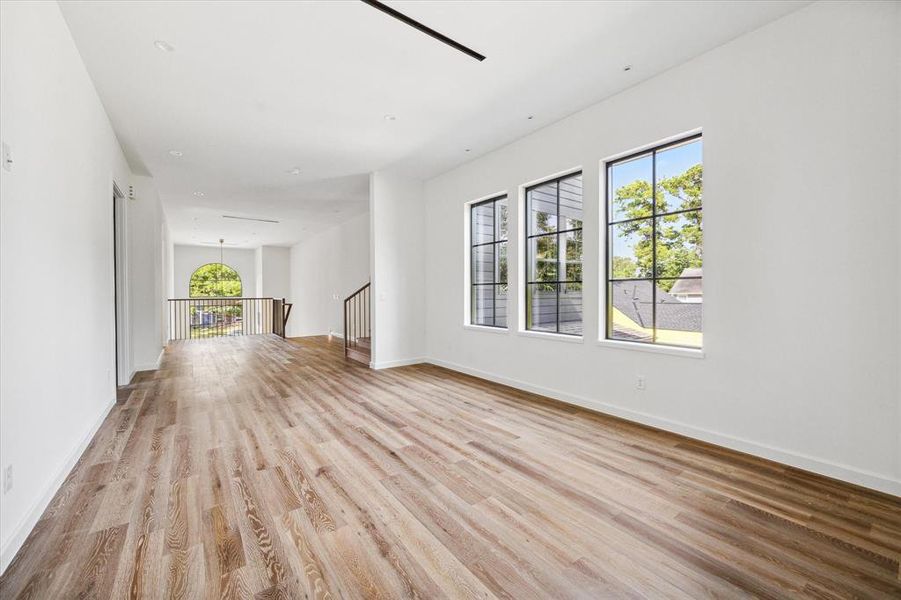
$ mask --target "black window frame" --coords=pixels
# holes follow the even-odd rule
[[[696,208],[677,210],[661,213],[657,213],[657,154],[674,147],[691,143],[702,138],[703,134],[699,132],[632,153],[605,162],[605,201],[604,205],[606,242],[605,247],[605,295],[604,320],[605,340],[630,344],[639,344],[657,347],[702,350],[704,346],[689,346],[657,342],[657,282],[661,280],[702,280],[704,276],[674,277],[658,277],[656,244],[657,246],[657,218],[665,216],[693,212],[703,213],[704,204],[703,195],[701,205]],[[648,155],[652,156],[652,185],[651,212],[649,216],[628,219],[612,220],[612,184],[611,169],[619,164],[631,161]],[[651,341],[637,340],[626,340],[612,337],[612,286],[614,282],[630,282],[651,282],[652,306],[652,337]],[[641,277],[613,279],[612,274],[612,232],[615,225],[642,220],[650,220],[652,225],[652,260],[651,277]]]
[[[584,295],[584,178],[582,195],[583,213],[581,221],[582,227],[560,230],[560,182],[576,177],[583,178],[583,171],[579,169],[574,171],[529,185],[523,190],[524,238],[523,256],[525,257],[523,270],[525,315],[523,326],[525,331],[540,334],[559,335],[581,339],[584,335],[584,304],[582,320],[582,333],[569,333],[560,331],[560,285],[577,284],[582,285],[583,301]],[[531,234],[530,229],[531,217],[529,193],[533,190],[556,182],[556,216],[557,224],[554,232]],[[557,251],[558,255],[557,276],[556,281],[529,281],[529,270],[532,258],[530,252],[530,241],[535,238],[557,236]],[[550,331],[529,328],[532,314],[532,305],[530,301],[530,286],[538,284],[553,284],[556,289],[556,331]],[[560,236],[578,231],[582,233],[582,258],[580,272],[583,276],[578,280],[570,280],[560,279],[559,260]]]
[[[468,325],[476,327],[487,327],[504,330],[509,328],[509,321],[504,325],[497,325],[497,293],[496,288],[501,285],[507,286],[507,294],[509,299],[509,253],[507,268],[507,281],[497,282],[497,274],[499,270],[499,254],[497,247],[501,244],[509,244],[509,203],[507,194],[501,194],[487,199],[469,203],[468,207],[469,213],[469,293],[470,301],[469,320]],[[497,219],[497,203],[503,201],[507,202],[507,237],[497,240],[497,222],[494,227],[493,240],[489,242],[475,243],[475,209],[491,203],[493,213]],[[492,281],[479,283],[475,281],[475,267],[474,263],[475,247],[493,246],[494,266],[492,270]],[[477,308],[475,291],[477,287],[493,287],[492,300],[492,324],[478,323],[475,317]],[[509,317],[509,300],[506,313]]]

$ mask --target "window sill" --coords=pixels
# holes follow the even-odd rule
[[[484,326],[468,324],[464,323],[463,328],[467,330],[484,332],[491,333],[501,334],[505,334],[509,333],[509,329],[506,327],[500,327]]]
[[[584,342],[584,338],[579,336],[555,333],[526,330],[520,330],[516,333],[521,336],[538,338],[556,341],[574,343],[578,343],[580,344]]]
[[[705,358],[705,352],[701,349],[686,348],[671,346],[660,345],[604,339],[596,342],[599,346],[611,348],[653,353],[690,358],[701,359]]]

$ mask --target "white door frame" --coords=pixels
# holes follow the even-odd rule
[[[116,382],[117,386],[127,385],[131,378],[130,343],[130,325],[128,285],[129,280],[128,259],[128,222],[127,213],[128,207],[126,198],[115,182],[113,182],[113,229],[114,292],[114,305]]]

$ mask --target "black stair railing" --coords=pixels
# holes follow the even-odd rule
[[[345,357],[362,354],[368,356],[371,352],[371,341],[370,294],[371,284],[367,283],[350,295],[344,301],[344,351]]]

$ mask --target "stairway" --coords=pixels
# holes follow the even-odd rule
[[[356,343],[353,346],[346,348],[346,357],[364,364],[368,366],[371,360],[371,337],[361,337],[356,339]]]
[[[371,362],[371,345],[370,294],[370,284],[367,283],[344,300],[344,347],[345,357],[369,366]]]

